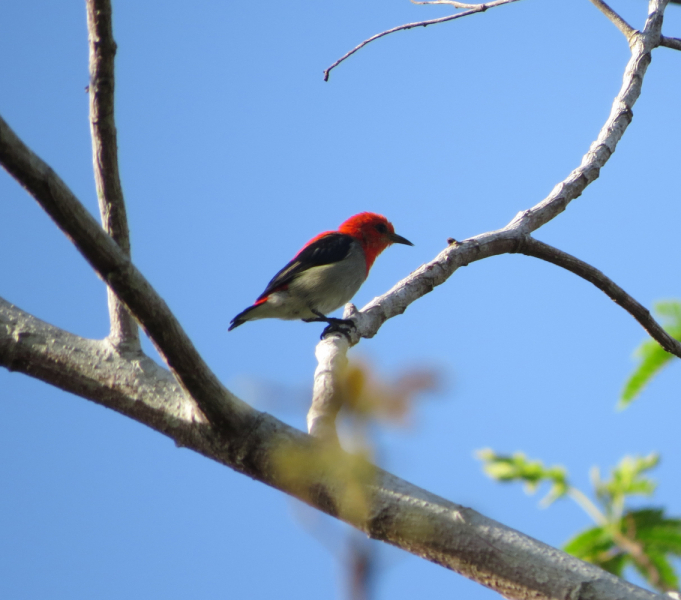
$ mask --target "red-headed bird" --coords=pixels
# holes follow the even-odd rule
[[[273,318],[290,320],[301,319],[307,322],[328,322],[332,330],[341,325],[349,325],[351,321],[329,318],[325,316],[350,301],[366,279],[370,269],[378,255],[391,244],[398,243],[413,246],[411,242],[395,233],[393,225],[384,217],[375,213],[363,212],[351,217],[341,224],[338,230],[321,233],[309,241],[284,268],[277,273],[253,305],[241,312],[231,322],[229,331],[250,320]],[[326,328],[322,336],[331,329]]]

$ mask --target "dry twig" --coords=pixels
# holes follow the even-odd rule
[[[485,11],[491,8],[518,1],[519,0],[495,0],[495,1],[482,4],[472,5],[475,8],[459,13],[439,18],[411,23],[399,26],[382,32],[367,39],[345,54],[324,71],[324,81],[328,81],[330,72],[341,63],[368,44],[380,38],[393,33],[418,27],[425,27],[454,20],[460,18]]]

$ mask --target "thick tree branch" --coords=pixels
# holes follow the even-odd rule
[[[38,202],[73,243],[98,274],[129,308],[180,382],[212,423],[231,431],[244,427],[250,419],[248,407],[225,388],[204,362],[168,306],[131,262],[129,257],[98,224],[54,171],[26,146],[0,116],[0,163]]]
[[[530,209],[521,212],[503,229],[478,235],[461,243],[453,242],[432,261],[423,265],[385,294],[375,299],[358,312],[353,305],[347,305],[344,318],[353,318],[357,327],[350,332],[352,345],[357,344],[361,338],[372,338],[387,320],[404,312],[409,305],[447,280],[460,267],[488,257],[517,251],[525,237],[562,213],[570,202],[580,196],[584,189],[599,176],[600,170],[608,161],[633,117],[632,109],[641,92],[642,83],[651,58],[651,51],[659,45],[664,10],[669,0],[651,0],[648,17],[642,31],[634,33],[630,41],[631,57],[626,66],[622,86],[612,105],[611,113],[577,169],[555,187],[547,197]],[[332,393],[336,386],[330,378],[335,371],[333,366],[342,362],[340,355],[345,355],[348,346],[342,342],[340,334],[334,334],[322,342],[327,345],[316,373],[312,405],[312,416],[308,416],[308,423],[325,423],[319,432],[327,432],[339,409],[338,400]],[[323,384],[316,384],[319,377],[326,378]]]
[[[358,528],[374,539],[379,539],[455,571],[511,598],[591,600],[653,600],[660,597],[633,585],[466,508],[443,499],[364,462],[361,476],[351,482],[366,500],[366,510],[359,512],[346,509],[347,477],[336,476],[328,466],[313,459],[327,451],[324,445],[266,414],[253,411],[250,425],[230,434],[207,423],[170,374],[146,357],[133,361],[116,352],[108,342],[83,339],[46,324],[0,299],[0,366],[26,374],[106,406],[147,425],[173,439],[177,443],[299,499]],[[312,458],[294,479],[282,467],[282,458],[295,455]],[[335,448],[332,464],[355,464],[359,461]]]
[[[94,174],[101,217],[103,227],[126,255],[130,257],[130,239],[127,218],[118,165],[117,136],[114,118],[114,59],[117,47],[113,37],[112,24],[112,12],[110,0],[86,0],[89,47],[90,81],[89,86],[90,112],[90,124],[92,141]],[[111,327],[110,338],[113,344],[122,351],[136,352],[140,350],[139,334],[136,322],[112,290],[107,288]]]
[[[618,14],[607,4],[602,0],[589,0],[624,34],[624,35],[629,41],[636,30],[633,28]]]
[[[475,7],[463,12],[439,18],[405,24],[382,32],[367,39],[345,54],[324,71],[324,81],[328,81],[330,72],[341,63],[368,44],[387,35],[404,30],[447,22],[470,15],[486,11],[487,9],[517,1],[519,0],[495,0],[487,3],[471,5]],[[416,4],[421,4],[421,2],[416,2]]]
[[[599,270],[579,259],[526,235],[516,252],[541,259],[566,269],[590,282],[594,285],[635,318],[655,341],[659,343],[667,352],[681,358],[681,343],[669,335],[658,322],[653,319],[649,311]]]

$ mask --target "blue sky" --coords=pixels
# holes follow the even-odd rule
[[[403,23],[447,14],[446,7],[417,7],[404,0],[263,3],[251,2],[115,2],[114,31],[118,45],[116,95],[121,171],[129,211],[134,261],[168,302],[216,374],[245,400],[303,429],[320,326],[263,320],[226,333],[231,318],[253,301],[276,271],[312,236],[365,209],[385,214],[415,247],[393,247],[380,257],[355,301],[360,307],[440,252],[449,236],[461,239],[505,225],[517,212],[534,205],[577,166],[610,111],[629,53],[624,37],[586,0],[527,0],[447,24],[398,33],[367,46],[322,81],[322,70],[367,36]],[[616,401],[644,332],[634,320],[588,283],[536,259],[512,255],[471,264],[352,351],[390,379],[417,365],[439,369],[446,385],[422,400],[408,429],[376,429],[382,465],[405,479],[556,546],[590,522],[568,501],[543,511],[517,487],[499,487],[482,474],[473,452],[485,446],[564,464],[584,490],[592,464],[606,470],[625,454],[662,453],[656,502],[680,515],[679,364],[669,367],[628,411],[616,412]],[[302,508],[284,495],[219,466],[110,411],[15,373],[0,371],[0,597],[16,599],[221,598],[343,598],[343,528]],[[662,48],[655,52],[631,126],[597,182],[535,236],[595,265],[647,306],[660,299],[681,297],[679,274],[681,54]],[[96,212],[87,113],[87,36],[83,3],[25,0],[0,8],[0,113],[24,140],[57,171],[91,211]],[[105,288],[68,241],[17,184],[2,171],[0,194],[0,296],[42,319],[85,337],[104,337],[108,329]],[[497,595],[451,572],[391,548],[381,548],[376,598],[491,598]],[[647,10],[642,0],[612,0],[634,27],[641,27]],[[681,37],[681,7],[668,9],[664,32]]]

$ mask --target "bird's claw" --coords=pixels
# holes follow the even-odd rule
[[[349,343],[351,340],[349,329],[352,328],[356,329],[356,325],[354,321],[350,319],[344,319],[330,318],[328,321],[328,325],[323,331],[320,337],[323,340],[328,335],[334,333],[342,333],[347,339]]]

